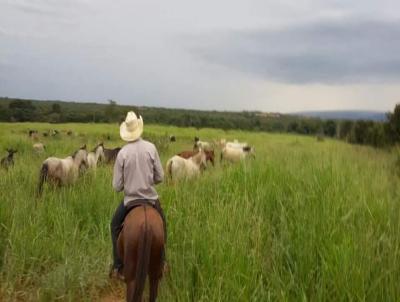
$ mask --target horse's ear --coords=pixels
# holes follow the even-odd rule
[[[87,148],[86,144],[84,144],[80,149],[86,150]]]

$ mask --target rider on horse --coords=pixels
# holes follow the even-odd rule
[[[158,195],[154,187],[158,183],[162,182],[164,175],[162,165],[156,147],[151,143],[141,138],[143,130],[143,121],[141,117],[137,118],[136,114],[132,111],[127,114],[126,120],[120,125],[120,135],[123,140],[128,142],[119,152],[115,162],[113,180],[113,186],[116,191],[124,191],[124,199],[117,208],[112,219],[111,226],[111,230],[113,249],[113,255],[114,263],[109,276],[123,279],[122,268],[123,270],[123,262],[119,257],[117,250],[117,241],[125,218],[129,211],[136,206],[146,204],[151,205],[157,209],[164,223],[164,230],[166,233],[166,224],[165,217],[161,208]]]

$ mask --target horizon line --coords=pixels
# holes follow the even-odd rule
[[[86,104],[90,104],[107,105],[107,100],[115,101],[117,106],[126,106],[154,108],[166,109],[177,110],[198,111],[209,112],[254,112],[259,113],[288,114],[288,115],[309,113],[330,112],[354,112],[377,113],[386,113],[391,111],[383,110],[359,109],[316,109],[293,111],[264,111],[259,109],[251,110],[242,109],[240,110],[214,109],[207,110],[203,109],[176,107],[154,106],[134,104],[130,104],[118,103],[118,101],[111,98],[107,99],[103,103],[97,100],[90,101],[84,100],[73,100],[51,99],[35,99],[19,97],[0,96],[0,100],[4,99],[8,99],[45,102],[53,102]]]

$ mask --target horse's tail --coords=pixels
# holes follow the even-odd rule
[[[39,178],[39,182],[38,187],[37,194],[39,197],[42,193],[44,180],[45,181],[47,179],[48,173],[48,165],[47,163],[43,163],[43,164],[40,171]]]
[[[166,166],[167,170],[166,168],[167,172],[168,180],[172,180],[172,168],[173,160],[169,160],[167,163],[167,168]]]
[[[135,276],[135,287],[130,301],[132,302],[137,301],[141,301],[145,285],[146,278],[148,273],[151,252],[151,248],[153,236],[151,228],[148,227],[147,223],[146,206],[144,206],[144,217],[145,215],[144,223],[141,227],[139,240],[138,245],[138,254]]]

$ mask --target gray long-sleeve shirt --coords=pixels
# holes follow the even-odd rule
[[[163,181],[164,173],[156,147],[151,143],[140,138],[133,142],[126,144],[119,152],[116,159],[114,167],[113,186],[116,191],[124,191],[124,203],[125,205],[130,201],[141,199],[155,200],[159,198],[154,186]]]

